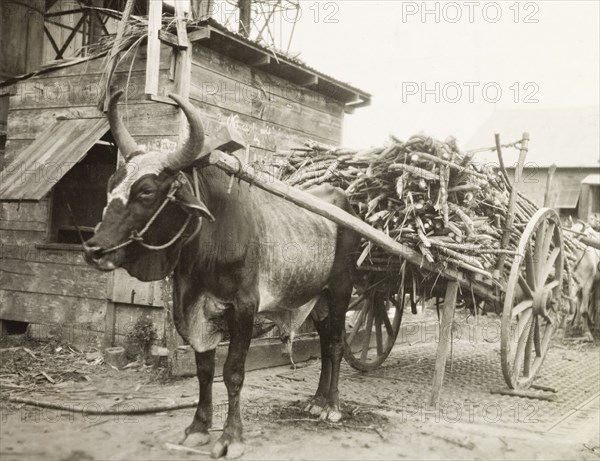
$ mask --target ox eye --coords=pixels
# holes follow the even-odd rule
[[[146,199],[153,198],[155,194],[155,191],[153,190],[144,190],[140,192],[138,196],[143,199]]]

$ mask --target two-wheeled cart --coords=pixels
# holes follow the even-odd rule
[[[529,387],[539,371],[549,349],[550,341],[561,322],[562,314],[564,266],[563,238],[559,216],[554,210],[546,208],[535,211],[520,234],[517,251],[508,262],[501,256],[500,270],[493,275],[482,271],[466,270],[464,266],[448,264],[444,265],[434,264],[413,248],[397,241],[359,218],[321,200],[310,194],[265,174],[249,165],[242,165],[239,158],[214,150],[206,161],[241,179],[355,231],[385,253],[390,262],[385,270],[359,271],[356,286],[356,296],[350,307],[356,312],[346,338],[345,359],[356,369],[367,371],[378,367],[389,354],[396,340],[401,324],[407,289],[407,274],[426,273],[437,280],[437,289],[443,288],[443,305],[432,393],[432,404],[438,401],[442,386],[445,366],[452,339],[450,334],[459,290],[476,298],[502,307],[501,334],[501,367],[506,383],[511,389],[522,390]],[[506,232],[510,234],[517,191],[515,186],[511,194],[511,208],[508,213]],[[521,170],[529,139],[526,133],[521,143],[520,165]]]

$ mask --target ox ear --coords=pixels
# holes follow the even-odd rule
[[[179,188],[175,195],[176,200],[179,205],[187,211],[206,218],[213,223],[216,220],[205,204],[198,198],[193,195],[187,190],[183,188]]]

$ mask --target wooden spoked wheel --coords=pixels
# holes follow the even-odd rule
[[[383,363],[390,353],[396,340],[401,325],[403,306],[403,302],[392,295],[386,299],[386,294],[375,290],[371,290],[362,294],[350,307],[353,311],[346,323],[346,336],[344,340],[344,358],[352,367],[360,371],[371,371]]]
[[[508,386],[513,389],[523,389],[529,387],[538,372],[549,349],[549,344],[562,318],[561,294],[563,279],[563,244],[560,219],[553,209],[544,208],[535,213],[526,227],[519,242],[518,253],[513,263],[507,283],[503,310],[501,336],[501,358],[503,375]]]

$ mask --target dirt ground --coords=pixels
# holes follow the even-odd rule
[[[464,345],[455,348],[455,362],[445,384],[441,408],[424,404],[430,388],[431,353],[436,344],[399,344],[381,369],[372,374],[357,373],[344,364],[340,388],[343,399],[344,420],[338,424],[320,422],[303,412],[304,404],[316,388],[319,365],[317,360],[305,363],[293,371],[288,366],[248,372],[242,396],[246,447],[243,459],[315,459],[509,459],[600,460],[600,433],[597,370],[590,370],[600,358],[598,344],[559,340],[551,352],[550,371],[563,369],[564,373],[552,372],[548,377],[558,389],[558,400],[554,402],[490,395],[488,383],[496,383],[498,370],[486,381],[487,359],[494,366],[496,344]],[[197,384],[195,378],[165,379],[159,370],[142,366],[119,371],[103,363],[95,356],[61,344],[27,342],[21,347],[0,352],[0,460],[174,460],[209,459],[209,445],[192,450],[180,445],[184,428],[191,422],[194,410],[189,408],[147,415],[90,415],[94,410],[136,409],[154,405],[185,404],[191,407],[197,396]],[[218,438],[227,411],[225,385],[218,379],[214,391],[215,413],[212,436]],[[19,397],[66,405],[72,410],[46,409],[9,401],[9,397]],[[502,418],[497,417],[498,409],[505,411]],[[85,409],[88,413],[83,414],[73,409]]]

